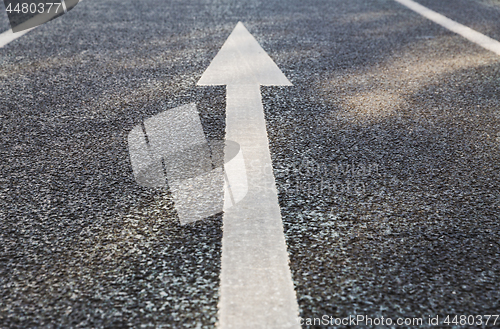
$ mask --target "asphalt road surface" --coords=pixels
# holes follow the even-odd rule
[[[257,1],[84,0],[68,13],[33,30],[0,49],[0,328],[213,328],[218,321],[219,279],[221,264],[222,214],[181,226],[168,189],[139,187],[134,178],[126,138],[136,124],[166,110],[196,101],[206,136],[224,140],[226,88],[195,85],[239,20],[247,28],[294,86],[260,88],[292,277],[304,328],[358,328],[372,325],[307,323],[307,319],[356,317],[425,319],[422,325],[385,326],[397,328],[431,327],[435,328],[500,327],[500,321],[478,324],[451,323],[454,315],[500,315],[500,56],[475,44],[391,0]],[[500,0],[418,0],[423,5],[496,40],[500,40]],[[7,14],[0,15],[1,32],[9,29]],[[430,326],[427,319],[438,316],[440,325]],[[450,325],[442,323],[450,314]]]

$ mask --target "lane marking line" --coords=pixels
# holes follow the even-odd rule
[[[425,17],[430,20],[476,44],[500,56],[500,42],[497,41],[468,27],[452,20],[434,11],[411,0],[394,0],[397,2]]]
[[[32,30],[36,28],[37,27],[33,27],[33,28],[14,33],[11,29],[6,31],[1,34],[0,35],[0,48],[2,48],[11,42],[22,36]]]

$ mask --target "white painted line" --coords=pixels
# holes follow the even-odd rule
[[[128,145],[131,163],[136,181],[139,185],[146,187],[168,187],[171,193],[176,211],[181,225],[203,219],[228,209],[235,205],[245,197],[247,192],[247,182],[245,166],[240,147],[237,143],[230,141],[207,140],[203,128],[195,102],[161,112],[133,128],[128,135]],[[231,199],[224,200],[224,195],[230,195]]]
[[[458,34],[472,42],[473,42],[484,48],[493,52],[500,56],[500,42],[497,41],[470,28],[454,21],[440,14],[417,3],[411,0],[394,0],[414,11],[449,30]]]
[[[6,31],[1,34],[0,35],[0,48],[2,48],[11,42],[22,36],[30,31],[36,27],[29,29],[14,33],[13,31],[12,33],[12,29]]]
[[[245,198],[229,209],[225,210],[223,217],[222,259],[221,264],[219,311],[219,329],[301,328],[298,321],[298,306],[291,276],[275,182],[270,154],[260,90],[260,85],[292,85],[240,21],[199,81],[197,85],[226,85],[226,139],[239,143],[245,164],[248,183],[248,192]],[[225,191],[224,199],[229,201],[230,195]]]

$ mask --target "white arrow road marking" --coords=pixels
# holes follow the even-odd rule
[[[268,328],[300,328],[298,321],[298,306],[292,280],[274,177],[272,170],[264,170],[272,167],[260,90],[260,85],[292,85],[245,27],[239,22],[199,81],[197,85],[227,85],[226,105],[226,140],[231,140],[240,144],[245,164],[248,183],[248,193],[243,200],[224,212],[220,285],[219,318],[219,328],[255,329]],[[228,201],[230,197],[226,191],[224,198]]]
[[[440,25],[453,32],[458,34],[472,42],[473,42],[486,49],[500,55],[500,42],[497,41],[470,28],[454,21],[440,14],[417,3],[411,0],[394,0],[432,21]]]

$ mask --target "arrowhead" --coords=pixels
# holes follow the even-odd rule
[[[235,28],[196,85],[243,85],[254,84],[268,86],[279,85],[288,86],[292,85],[270,57],[261,47],[256,40],[247,30],[240,21]]]

